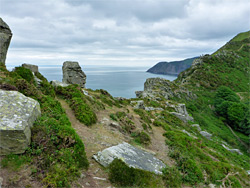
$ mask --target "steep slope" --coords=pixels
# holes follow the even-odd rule
[[[214,90],[222,85],[229,87],[235,91],[240,92],[244,92],[248,91],[249,87],[249,75],[250,43],[250,31],[240,34],[235,37],[226,44],[212,55],[206,55],[199,58],[195,60],[190,68],[180,74],[176,82],[189,87],[195,88],[195,86],[197,90],[203,89]]]
[[[191,66],[194,59],[198,58],[196,57],[192,58],[190,58],[180,61],[164,62],[160,62],[155,65],[151,68],[146,71],[152,73],[157,74],[164,74],[173,75],[177,75],[181,72],[185,70]]]

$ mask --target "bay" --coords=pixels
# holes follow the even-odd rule
[[[112,96],[117,97],[136,98],[135,91],[142,91],[144,88],[144,83],[147,78],[158,77],[167,79],[171,81],[178,77],[171,75],[158,75],[145,72],[150,67],[129,67],[107,66],[88,66],[81,66],[83,70],[87,76],[86,84],[86,88],[94,89],[103,89],[108,91]],[[62,66],[39,66],[39,72],[43,75],[50,81],[55,80],[62,81]]]

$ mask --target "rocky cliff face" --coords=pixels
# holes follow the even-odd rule
[[[197,58],[198,57],[193,57],[195,58],[191,58],[180,61],[166,62],[160,62],[158,63],[147,71],[148,72],[156,74],[164,74],[173,75],[177,75],[181,72],[189,68],[192,64],[193,60]]]
[[[1,17],[0,20],[0,63],[4,63],[5,64],[6,57],[9,45],[12,37],[12,33],[9,27],[2,19]]]

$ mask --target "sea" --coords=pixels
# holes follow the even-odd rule
[[[135,91],[142,91],[144,88],[144,83],[147,78],[160,77],[172,81],[177,78],[177,76],[169,75],[162,75],[154,74],[146,72],[150,67],[135,67],[107,66],[88,65],[84,66],[81,66],[83,70],[87,77],[86,82],[86,87],[94,90],[98,89],[102,89],[107,90],[113,97],[136,98]],[[55,80],[62,81],[62,66],[39,66],[39,72],[44,76],[50,81]],[[10,70],[14,67],[6,67]]]

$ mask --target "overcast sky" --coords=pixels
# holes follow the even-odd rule
[[[178,60],[198,56],[203,54],[212,53],[237,34],[250,29],[250,0],[0,0],[0,17],[8,24],[12,31],[13,35],[7,58],[6,63],[10,65],[19,65],[23,63],[28,63],[42,65],[60,65],[67,60],[72,60],[77,61],[82,65],[116,65],[151,66],[160,61],[167,61]]]

